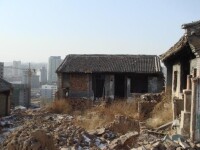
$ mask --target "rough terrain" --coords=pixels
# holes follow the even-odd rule
[[[120,115],[116,115],[115,120],[108,125],[103,127],[97,128],[96,130],[88,131],[74,124],[74,117],[67,114],[56,114],[48,112],[45,108],[40,108],[38,109],[19,109],[12,111],[11,115],[7,117],[1,118],[1,130],[0,141],[1,139],[0,148],[2,150],[65,150],[76,149],[80,150],[85,149],[101,149],[103,150],[112,149],[129,150],[127,149],[140,150],[146,150],[150,149],[157,150],[173,149],[177,150],[184,149],[200,149],[200,143],[193,143],[179,135],[167,135],[169,132],[150,130],[145,127],[145,123]]]

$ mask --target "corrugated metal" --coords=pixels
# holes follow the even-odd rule
[[[106,72],[125,73],[123,72],[132,73],[160,73],[161,71],[160,59],[155,55],[68,55],[64,60],[60,66],[58,67],[57,72],[62,72],[71,73],[75,72],[84,73]]]

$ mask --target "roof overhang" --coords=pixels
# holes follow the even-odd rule
[[[167,60],[169,58],[182,50],[184,50],[182,49],[188,45],[188,38],[186,36],[182,36],[178,42],[167,51],[161,55],[160,56],[161,61],[163,61],[163,62]]]

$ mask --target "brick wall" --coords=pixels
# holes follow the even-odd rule
[[[86,74],[71,74],[70,77],[70,90],[75,91],[88,91],[89,85],[88,87],[89,83],[89,76]]]

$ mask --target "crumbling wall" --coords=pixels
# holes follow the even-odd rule
[[[152,111],[156,105],[158,103],[155,101],[139,101],[138,104],[138,111],[140,119],[145,119],[149,118],[150,114],[151,111],[152,113]]]
[[[108,129],[115,132],[119,133],[124,134],[130,131],[135,131],[139,132],[140,131],[139,122],[138,120],[135,120],[129,117],[121,115],[116,115],[115,118],[115,120],[105,127]]]
[[[88,84],[89,80],[88,79],[88,75],[84,74],[70,74],[70,90],[75,91],[87,91],[88,89]]]
[[[69,97],[75,97],[73,98],[84,97],[90,97],[90,81],[89,74],[70,74],[69,79],[69,86],[70,84],[69,91]]]
[[[195,114],[196,112],[195,123],[195,140],[200,141],[200,78],[197,78],[196,85],[197,83],[196,89],[193,90],[196,90],[196,96],[195,94],[196,103],[196,107]]]
[[[148,77],[148,93],[156,93],[158,89],[158,78],[156,77]]]
[[[173,64],[172,79],[172,97],[182,98],[182,95],[180,95],[181,90],[180,92],[181,80],[181,65],[179,64],[175,64],[174,66]]]
[[[105,98],[108,99],[114,99],[114,75],[106,75],[105,78]]]
[[[58,73],[57,74],[57,84],[58,88],[57,97],[55,98],[59,99],[64,97],[63,91],[62,88],[62,74]]]
[[[194,73],[194,69],[197,68],[197,59],[194,59],[190,61],[190,75],[193,75]]]
[[[70,75],[68,74],[63,74],[62,77],[63,78],[62,83],[62,88],[69,88],[70,84],[69,82],[70,80],[69,81]]]
[[[185,110],[184,109],[184,103],[183,99],[173,98],[173,112],[174,116],[173,114],[174,118],[174,119],[179,118],[181,114],[181,111]]]
[[[0,93],[0,116],[5,116],[6,114],[6,106],[7,96],[4,94]]]
[[[157,93],[159,93],[163,91],[164,91],[165,82],[165,78],[163,74],[162,74],[158,77],[157,81],[158,80],[157,86],[158,88]]]
[[[71,105],[73,111],[74,110],[83,111],[84,110],[92,107],[93,103],[93,101],[89,99],[82,99],[72,98],[74,99],[70,98],[72,99],[68,99],[69,104]]]

